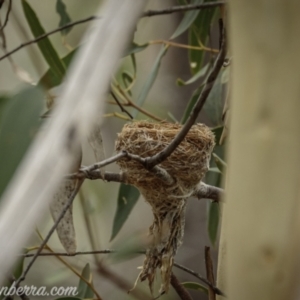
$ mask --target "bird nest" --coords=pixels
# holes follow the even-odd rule
[[[149,230],[151,241],[150,245],[146,252],[146,256],[142,271],[139,276],[142,281],[148,279],[151,292],[155,276],[155,272],[158,267],[161,271],[162,284],[160,293],[167,292],[169,287],[174,255],[182,242],[184,230],[185,213],[186,201],[193,193],[208,169],[211,152],[215,144],[213,134],[209,128],[202,124],[195,124],[190,130],[184,139],[176,148],[168,158],[158,165],[155,170],[147,170],[139,161],[125,157],[117,161],[121,169],[126,175],[127,183],[136,186],[150,205],[154,216],[154,221]],[[167,123],[154,123],[141,121],[126,124],[118,135],[116,146],[116,151],[124,151],[144,158],[153,156],[163,150],[175,137],[183,126],[179,124]]]

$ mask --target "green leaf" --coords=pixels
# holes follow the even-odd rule
[[[63,26],[72,21],[70,17],[67,12],[66,7],[66,6],[62,0],[57,0],[56,3],[56,12],[59,14],[60,18],[59,27]],[[70,28],[63,29],[61,32],[62,35],[66,35],[71,31],[72,27],[68,27]]]
[[[204,286],[196,282],[184,282],[182,283],[181,283],[185,288],[195,290],[201,291],[205,293],[206,294],[208,294],[208,289]]]
[[[56,51],[47,37],[37,43],[39,48],[42,53],[44,58],[55,75],[62,80],[65,74],[65,67],[63,63],[60,59]],[[45,31],[40,22],[37,16],[26,0],[22,0],[22,5],[25,16],[34,37],[38,37],[44,34]]]
[[[41,88],[30,86],[9,99],[3,111],[0,129],[0,195],[1,195],[9,182],[33,138],[40,124],[40,115],[43,108],[44,100],[44,94]]]
[[[148,43],[141,45],[135,44],[137,43],[132,42],[130,46],[129,46],[125,52],[124,58],[126,56],[140,52],[147,48],[149,44]]]
[[[82,298],[93,298],[94,294],[93,290],[91,290],[90,286],[88,286],[86,282],[81,279],[79,281],[78,288],[78,292],[77,297]],[[87,263],[83,269],[81,275],[82,277],[92,284],[93,280],[92,278],[92,274],[90,270],[90,265]]]
[[[187,120],[191,112],[199,97],[202,90],[203,86],[201,86],[195,90],[192,95],[192,96],[187,105],[182,118],[181,120],[181,124],[184,124]]]
[[[188,80],[186,81],[181,80],[183,79],[178,78],[176,83],[177,83],[178,86],[183,86],[191,84],[195,82],[202,77],[207,74],[207,72],[210,66],[210,64],[208,63],[202,68],[193,76]]]
[[[227,165],[216,153],[212,153],[212,157],[213,157],[217,167],[220,171],[222,173],[226,172]]]
[[[220,215],[219,211],[219,207],[218,203],[214,203],[210,202],[208,204],[208,225],[207,230],[208,228],[208,234],[212,245],[216,245],[215,244],[217,238],[218,230]]]
[[[183,18],[179,25],[171,37],[171,39],[173,39],[177,37],[186,31],[194,21],[197,17],[200,11],[201,10],[191,10],[193,11],[188,11],[185,13]],[[202,0],[194,0],[189,4],[200,4],[204,1]]]
[[[215,141],[217,146],[219,145],[220,140],[223,130],[224,127],[223,126],[219,126],[212,129],[213,134],[214,132],[215,137]]]
[[[41,78],[38,83],[40,85],[44,85],[49,89],[50,89],[61,84],[63,79],[64,78],[60,76],[56,76],[55,72],[50,68],[46,72]],[[69,66],[70,66],[71,62],[74,57],[76,52],[77,52],[77,49],[74,49],[64,57],[61,59],[64,64],[66,67],[67,70]]]
[[[133,75],[129,72],[125,70],[124,70],[121,75],[123,83],[125,88],[127,89],[133,81]],[[131,95],[131,91],[129,89],[128,91],[129,95]]]
[[[117,203],[117,211],[116,211],[113,223],[113,228],[111,238],[110,240],[113,240],[120,230],[124,224],[128,217],[131,211],[135,205],[138,199],[140,194],[138,190],[133,186],[129,185],[121,184],[119,190],[118,198]]]
[[[23,256],[17,260],[17,264],[16,262],[14,269],[13,267],[13,274],[16,279],[20,277],[22,275],[23,271],[25,256]],[[22,254],[27,254],[28,252],[28,250],[24,248],[22,252]]]
[[[210,28],[217,8],[210,8],[201,10],[192,25],[189,29],[189,45],[198,47],[201,46],[200,41],[204,45],[206,45],[208,37],[210,32]],[[201,51],[193,49],[189,49],[189,58],[192,75],[196,73],[201,69],[203,60],[205,55],[205,51]],[[208,2],[212,0],[204,0],[203,3]]]
[[[209,118],[214,125],[215,126],[221,125],[222,121],[223,104],[222,101],[222,86],[223,86],[221,82],[222,72],[220,72],[215,81],[211,91],[210,92],[207,98],[203,107],[203,109],[206,113]]]
[[[147,96],[157,76],[161,62],[161,60],[165,54],[168,48],[168,46],[163,46],[160,51],[146,81],[138,97],[136,105],[137,104],[138,106],[142,106],[142,105],[146,99]],[[133,117],[136,117],[137,113],[139,112],[135,111],[133,115]]]

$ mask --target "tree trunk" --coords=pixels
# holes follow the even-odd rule
[[[229,32],[233,57],[231,116],[232,116],[228,152],[229,169],[228,169],[226,201],[224,208],[220,255],[219,260],[219,284],[230,300],[262,300],[293,299],[294,291],[298,280],[299,256],[300,201],[299,197],[300,175],[300,81],[299,77],[300,63],[300,40],[299,36],[300,24],[300,1],[266,0],[231,0],[229,8]]]

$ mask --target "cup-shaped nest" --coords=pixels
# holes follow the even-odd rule
[[[148,279],[151,289],[154,280],[156,267],[161,269],[162,283],[161,292],[167,292],[170,281],[170,276],[173,263],[173,258],[183,238],[184,216],[186,201],[193,193],[208,169],[211,152],[215,144],[214,139],[214,135],[208,127],[202,124],[193,125],[185,137],[168,158],[158,165],[159,168],[164,170],[172,180],[165,180],[155,172],[146,169],[139,161],[124,157],[117,162],[122,170],[126,174],[127,182],[137,187],[151,206],[154,217],[154,221],[149,230],[152,241],[147,251],[143,269],[139,279],[143,280]],[[143,158],[150,157],[162,151],[175,137],[183,125],[170,123],[153,123],[141,121],[126,124],[118,135],[116,146],[116,151],[125,151],[131,154],[137,155]]]

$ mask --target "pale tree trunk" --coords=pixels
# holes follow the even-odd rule
[[[230,300],[261,300],[294,299],[295,286],[300,282],[298,275],[299,264],[300,200],[299,194],[300,180],[300,16],[300,1],[266,0],[231,0],[229,6],[229,32],[233,61],[230,137],[228,151],[228,164],[226,202],[224,206],[223,224],[221,242],[219,277],[218,283]]]

